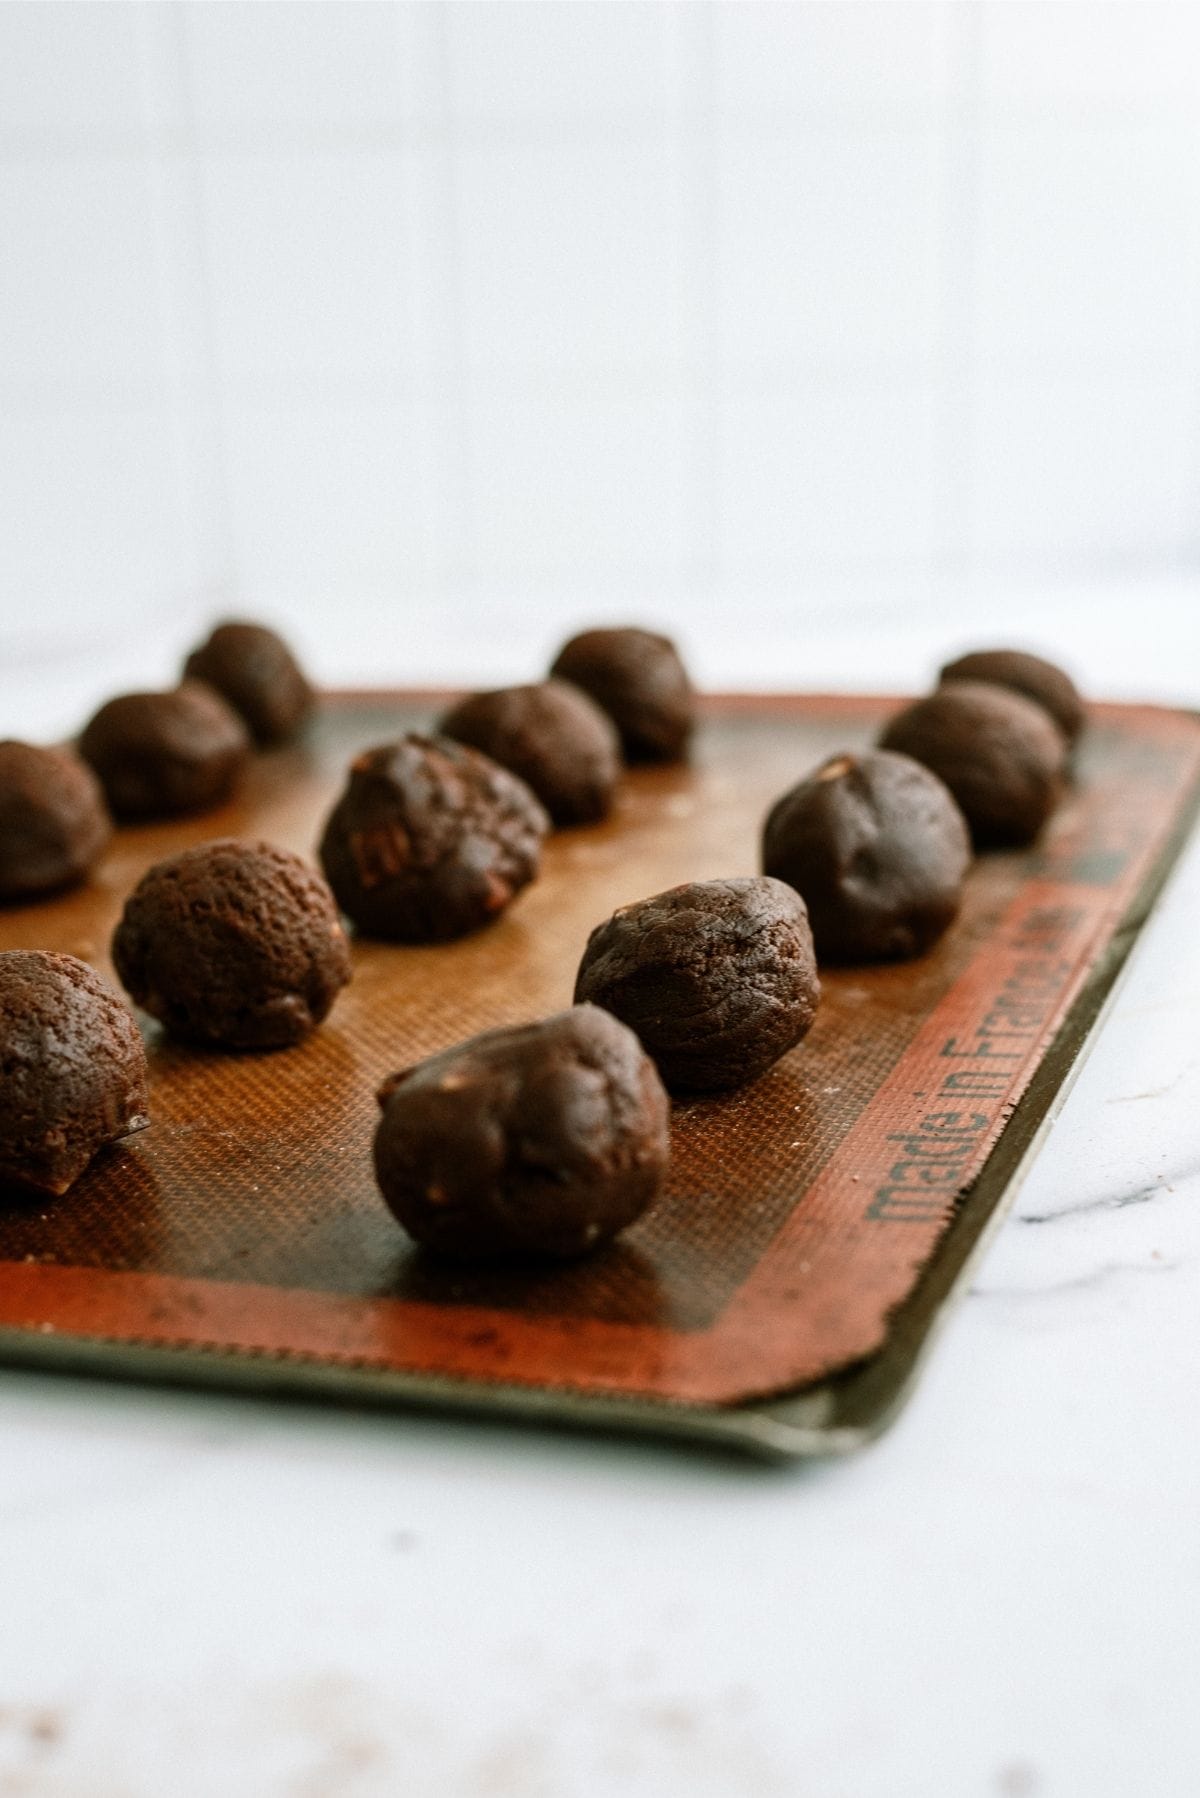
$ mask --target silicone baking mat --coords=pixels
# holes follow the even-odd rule
[[[977,859],[960,920],[931,955],[900,966],[823,971],[823,1002],[809,1039],[742,1094],[675,1106],[670,1187],[659,1206],[607,1251],[568,1267],[492,1270],[443,1267],[410,1246],[379,1200],[369,1167],[377,1085],[386,1074],[477,1030],[566,1006],[588,929],[620,904],[684,880],[757,871],[758,830],[768,802],[830,752],[870,744],[895,700],[802,696],[711,699],[689,765],[630,772],[610,821],[553,837],[538,881],[495,926],[454,945],[420,948],[355,943],[355,976],[325,1026],[294,1050],[232,1057],[171,1046],[149,1025],[153,1128],[101,1157],[70,1194],[50,1204],[0,1200],[0,1356],[10,1360],[372,1400],[447,1403],[717,1437],[781,1453],[831,1452],[865,1439],[896,1406],[937,1317],[1060,1088],[1187,826],[1200,776],[1200,726],[1192,716],[1149,708],[1096,707],[1068,796],[1036,848]],[[186,844],[224,835],[258,836],[310,854],[352,754],[437,716],[431,695],[329,696],[307,744],[261,757],[237,802],[197,820],[121,831],[92,885],[48,904],[0,912],[0,946],[65,949],[112,975],[106,948],[124,896],[149,863]]]

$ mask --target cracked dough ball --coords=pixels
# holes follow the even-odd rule
[[[959,807],[940,778],[908,756],[883,750],[834,756],[778,800],[766,819],[763,844],[763,872],[788,882],[804,897],[819,959],[846,962],[898,959],[922,954],[940,937],[958,913],[971,853],[970,834]]]
[[[610,1239],[646,1212],[661,1189],[669,1157],[669,1103],[658,1074],[633,1033],[606,1012],[585,1004],[531,1025],[488,1031],[446,1050],[386,1082],[379,1095],[382,1113],[374,1141],[375,1169],[384,1200],[408,1233],[434,1252],[464,1258],[530,1257],[559,1260],[575,1257]]]
[[[242,720],[210,686],[188,680],[172,691],[124,694],[109,701],[92,717],[79,739],[79,751],[98,776],[114,816],[122,820],[164,818],[204,810],[220,804],[228,797],[248,762],[251,745]]]
[[[192,1042],[232,1049],[266,1049],[296,1044],[325,1018],[351,973],[348,945],[330,889],[299,857],[267,844],[223,839],[190,849],[151,866],[127,901],[113,938],[112,955],[118,976],[137,1005],[161,1022],[170,1035]]]
[[[149,1123],[145,1050],[134,1019],[112,988],[89,966],[72,956],[40,951],[0,952],[0,1183],[54,1196],[68,1191],[101,1148],[145,1127]]]
[[[475,694],[461,701],[444,716],[439,727],[442,734],[479,750],[526,781],[557,825],[597,822],[609,812],[621,768],[619,738],[610,718],[581,689],[563,681],[554,680]]]
[[[1027,652],[1009,649],[997,649],[971,652],[945,665],[940,672],[940,682],[971,681],[1001,686],[1037,702],[1050,714],[1070,745],[1076,741],[1085,723],[1085,707],[1081,696],[1070,676],[1055,664]]]
[[[188,655],[184,675],[207,683],[240,715],[256,742],[264,747],[283,743],[296,735],[314,708],[314,692],[288,645],[275,631],[253,622],[227,621],[216,626],[207,640]]]
[[[806,1035],[814,1019],[820,991],[805,903],[793,888],[774,878],[751,877],[688,883],[622,908],[591,933],[578,972],[574,999],[603,1006],[636,1032],[672,1094],[730,1091],[755,1079]]]
[[[449,739],[412,734],[364,752],[351,764],[348,786],[327,820],[318,854],[338,902],[363,935],[416,943],[452,940],[495,920],[536,875],[550,820],[525,782],[477,751]]]
[[[1062,794],[1067,750],[1066,739],[1041,705],[1006,688],[977,682],[951,681],[896,715],[881,734],[880,746],[908,755],[929,769],[949,788],[967,820],[976,846],[1027,844],[1039,834]]]
[[[0,743],[0,902],[21,901],[68,888],[82,881],[108,844],[113,828],[99,783],[89,766],[69,749],[41,747],[11,740]]]
[[[550,673],[581,688],[610,715],[618,731],[628,761],[675,761],[684,755],[694,727],[695,702],[691,683],[674,642],[666,637],[637,627],[594,628],[574,636],[561,648]]]

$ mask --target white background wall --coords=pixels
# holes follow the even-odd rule
[[[786,654],[868,625],[943,632],[960,593],[984,592],[1003,627],[1021,594],[1186,570],[1200,545],[1200,7],[1150,4],[616,4],[614,0],[433,4],[18,4],[0,5],[0,660],[29,678],[73,666],[72,704],[134,679],[162,678],[208,614],[232,607],[285,620],[327,679],[499,676],[534,667],[561,632],[588,618],[657,618],[683,627],[704,675],[769,678]],[[1034,636],[1043,597],[1025,604]]]

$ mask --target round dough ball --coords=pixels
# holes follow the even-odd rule
[[[544,809],[523,781],[478,752],[454,741],[409,733],[397,741],[364,751],[351,765],[348,786],[327,820],[319,850],[322,865],[340,906],[364,935],[415,943],[452,940],[494,920],[538,873],[541,847],[550,825]]]
[[[191,680],[170,691],[125,694],[109,701],[91,718],[79,741],[79,751],[98,776],[114,816],[123,820],[143,820],[181,815],[214,807],[229,797],[247,762],[251,745],[242,720],[211,687]]]
[[[805,900],[818,958],[846,962],[900,959],[924,953],[957,916],[971,853],[969,830],[958,806],[942,780],[908,756],[887,751],[834,756],[778,800],[766,819],[763,842],[763,871],[795,887]]]
[[[539,798],[555,824],[568,825],[598,821],[609,812],[620,771],[620,743],[612,721],[580,688],[553,678],[544,682],[475,694],[458,703],[440,720],[439,733],[479,750],[524,780]]]
[[[387,1082],[379,1094],[382,1114],[373,1145],[377,1180],[389,1208],[415,1240],[448,1257],[571,1259],[610,1239],[645,1213],[660,1192],[669,1159],[669,1104],[658,1074],[633,1033],[604,1011],[583,1005],[531,1025],[488,1031],[435,1056]]]
[[[137,1005],[161,1022],[168,1033],[185,1041],[231,1049],[266,1049],[296,1044],[324,1019],[351,974],[349,949],[333,898],[324,881],[297,856],[268,844],[222,839],[187,850],[152,866],[129,897],[113,938],[112,952],[117,974]]]
[[[940,682],[973,681],[1005,687],[1039,703],[1052,716],[1070,745],[1078,738],[1085,721],[1084,701],[1071,678],[1061,667],[1027,652],[1007,649],[971,652],[945,665],[940,672]]]
[[[20,901],[74,886],[84,879],[109,842],[113,828],[101,788],[91,769],[70,749],[42,747],[10,740],[0,743],[0,901]]]
[[[636,627],[590,629],[571,638],[558,653],[550,673],[583,689],[611,717],[618,731],[628,761],[672,761],[684,756],[695,724],[695,706],[692,686],[675,644],[667,637]]]
[[[950,790],[962,810],[977,846],[1029,843],[1038,835],[1062,793],[1067,745],[1061,732],[1041,706],[1003,687],[964,681],[944,684],[931,695],[907,707],[890,721],[880,737],[881,746],[910,756],[934,772]]]
[[[145,1127],[149,1121],[145,1048],[132,1016],[113,990],[86,964],[71,956],[39,951],[0,952],[0,1183],[56,1196],[69,1190],[101,1148]]]
[[[280,744],[295,736],[314,708],[314,692],[288,645],[276,632],[264,626],[246,621],[227,621],[216,626],[206,641],[190,653],[185,664],[185,676],[206,682],[240,715],[256,742],[263,747]]]
[[[672,1094],[730,1091],[755,1079],[806,1035],[814,1019],[820,991],[805,904],[793,888],[774,878],[752,877],[688,883],[622,908],[591,933],[578,972],[574,1000],[604,1006],[636,1032]]]

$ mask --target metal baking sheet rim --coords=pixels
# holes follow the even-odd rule
[[[639,1435],[737,1451],[775,1462],[837,1457],[859,1450],[880,1434],[902,1409],[952,1309],[1012,1206],[1025,1174],[1078,1076],[1129,966],[1132,950],[1192,831],[1200,806],[1199,782],[1180,809],[1175,828],[1053,1040],[979,1176],[966,1191],[914,1293],[896,1314],[885,1346],[868,1360],[803,1389],[728,1407],[579,1395],[564,1391],[311,1363],[299,1358],[191,1347],[132,1345],[105,1339],[0,1327],[0,1362],[11,1367],[288,1400],[308,1400],[373,1410],[414,1409],[535,1425]]]

